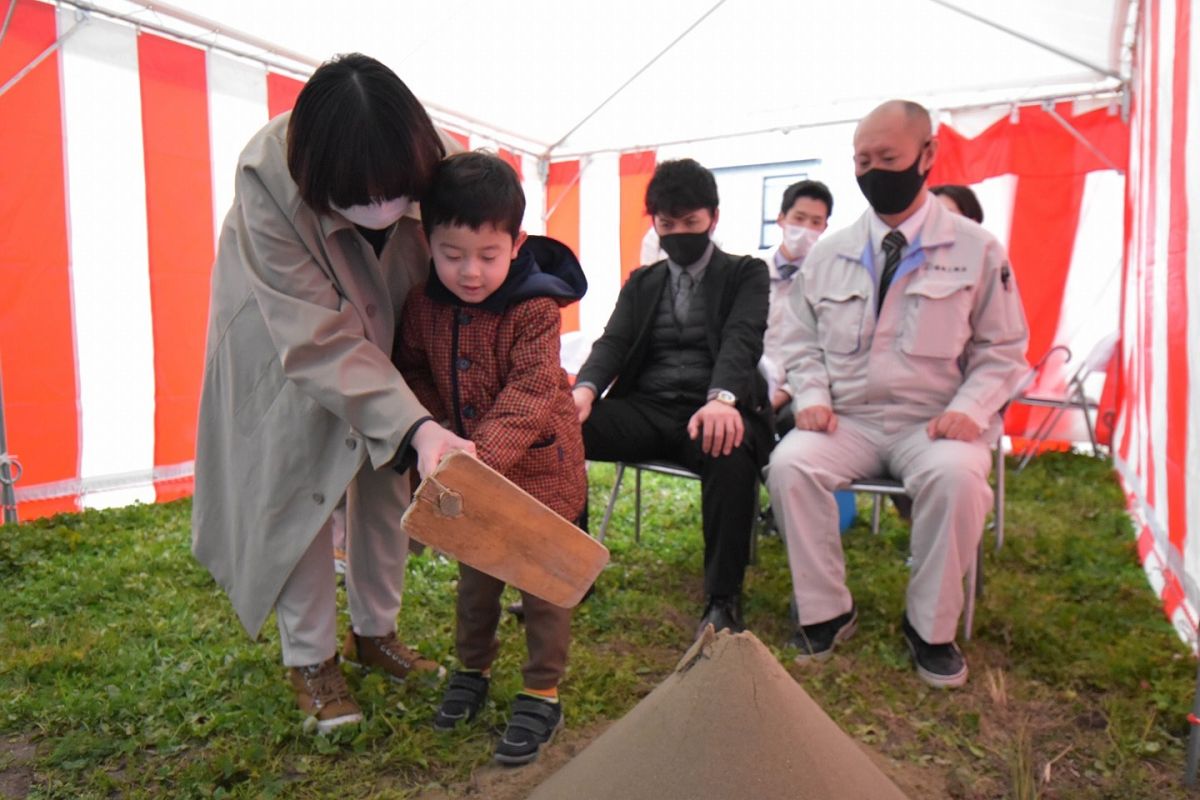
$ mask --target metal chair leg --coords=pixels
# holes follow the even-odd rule
[[[617,500],[623,476],[625,465],[621,462],[616,462],[613,486],[605,511],[601,524],[597,541],[604,542],[615,504]]]
[[[872,498],[872,520],[871,525],[873,535],[879,535],[881,520],[881,512],[882,494],[878,493],[873,493]]]
[[[640,528],[641,510],[642,488],[642,470],[635,466],[635,484],[636,488],[635,501],[635,543],[640,544]]]
[[[1005,531],[1006,460],[1004,455],[1002,443],[998,443],[996,450],[996,488],[994,497],[995,552],[999,553],[1004,541]]]
[[[963,631],[963,640],[968,642],[972,638],[975,604],[977,593],[981,591],[981,571],[982,545],[974,562],[967,572],[967,584],[964,596]]]

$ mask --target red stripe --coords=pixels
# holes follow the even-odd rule
[[[619,167],[620,183],[620,246],[622,283],[634,269],[640,266],[641,244],[652,223],[645,212],[645,192],[656,166],[656,150],[621,154]]]
[[[1189,214],[1185,174],[1189,88],[1189,52],[1191,0],[1177,0],[1176,7],[1170,169],[1170,200],[1167,254],[1167,436],[1166,471],[1169,513],[1163,516],[1171,543],[1183,554],[1188,527],[1187,506],[1187,470],[1189,373],[1187,347],[1188,309],[1187,251]]]
[[[76,478],[79,474],[79,428],[69,267],[59,62],[56,55],[45,59],[0,98],[0,169],[4,189],[0,194],[0,345],[0,368],[3,372],[4,418],[10,452],[19,458],[25,470],[19,487]],[[56,40],[55,8],[44,3],[18,2],[0,51],[0,83],[4,83]],[[22,519],[78,509],[74,497],[20,505]]]
[[[1062,311],[1063,298],[1075,242],[1086,177],[1082,175],[1046,177],[1023,175],[1018,180],[1014,198],[1009,249],[1010,258],[1021,289],[1021,296],[1030,328],[1027,354],[1032,359],[1039,359],[1053,345]],[[1017,403],[1006,416],[1006,428],[1010,433],[1019,434],[1028,430],[1030,407]]]
[[[550,163],[546,185],[546,207],[548,212],[553,211],[546,221],[547,236],[557,239],[565,244],[578,255],[580,240],[580,191],[579,182],[580,162],[575,160]],[[562,333],[579,331],[579,304],[576,302],[562,309]]]
[[[198,405],[203,364],[210,270],[214,254],[205,51],[145,33],[138,38],[145,168],[149,269],[153,323],[155,378],[155,464],[164,467],[193,459]],[[190,482],[157,483],[159,501],[190,494]]]
[[[518,154],[510,150],[503,148],[498,148],[498,156],[514,168],[519,178],[523,179],[522,159]]]
[[[267,97],[269,117],[273,118],[293,108],[299,93],[304,86],[304,82],[272,72],[267,72]]]
[[[466,134],[456,132],[443,129],[442,130],[445,134],[460,144],[463,150],[469,150],[470,146],[469,140],[469,136]]]

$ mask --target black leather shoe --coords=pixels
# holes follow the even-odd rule
[[[739,633],[745,630],[741,610],[741,595],[710,595],[705,611],[700,621],[696,635],[700,636],[707,625],[711,624],[716,632],[727,629],[734,633]]]
[[[962,654],[955,642],[940,644],[931,644],[924,641],[915,630],[904,615],[902,622],[902,630],[919,678],[928,685],[935,688],[958,688],[966,683],[968,675],[968,667]]]
[[[824,622],[801,626],[788,644],[798,649],[799,653],[794,662],[801,665],[825,661],[832,657],[835,646],[853,636],[857,626],[857,608],[853,605],[849,612]]]

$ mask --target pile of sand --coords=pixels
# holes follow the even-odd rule
[[[625,800],[728,800],[732,798],[786,798],[790,800],[904,800],[905,795],[823,711],[779,664],[766,647],[750,633],[712,635],[711,630],[691,648],[671,675],[633,709],[531,794],[529,800],[596,800],[614,798]]]

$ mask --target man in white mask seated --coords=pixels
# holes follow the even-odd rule
[[[770,304],[761,365],[767,384],[778,432],[781,436],[793,427],[793,417],[789,404],[792,398],[787,385],[781,351],[782,343],[781,322],[788,291],[793,283],[793,278],[812,246],[827,228],[833,205],[832,193],[823,182],[812,180],[802,180],[788,186],[784,191],[777,221],[782,233],[781,242],[766,261],[770,279]]]

